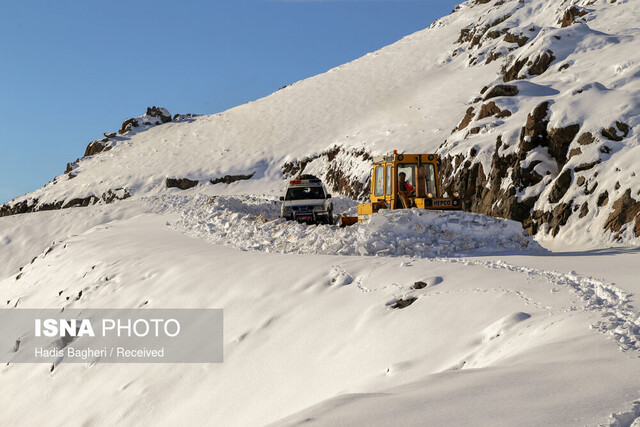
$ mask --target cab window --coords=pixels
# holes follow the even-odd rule
[[[433,164],[431,163],[427,163],[426,166],[426,186],[427,192],[432,194],[433,196],[437,196],[435,176],[435,168]]]
[[[398,164],[398,187],[403,186],[406,188],[399,188],[398,191],[405,191],[410,192],[412,188],[415,188],[415,164]],[[404,182],[409,185],[407,186],[402,183],[402,178],[404,178]]]
[[[392,195],[392,165],[387,165],[386,168],[386,194],[388,195]]]
[[[384,193],[384,167],[381,165],[375,167],[374,176],[375,182],[374,191],[374,195],[377,196],[382,196]]]

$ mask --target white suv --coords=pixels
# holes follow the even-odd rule
[[[290,220],[295,220],[299,222],[311,223],[315,224],[320,223],[333,224],[333,207],[331,197],[322,183],[320,179],[313,178],[311,179],[300,179],[290,181],[285,197],[279,197],[283,203],[281,209],[281,217]]]

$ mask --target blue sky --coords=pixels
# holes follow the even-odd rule
[[[117,130],[124,119],[144,114],[148,105],[164,106],[172,113],[212,114],[270,94],[281,87],[323,72],[392,43],[409,34],[427,27],[436,19],[449,13],[459,1],[441,0],[380,0],[370,1],[254,0],[136,1],[5,0],[0,6],[0,203],[34,190],[64,172],[67,163],[83,155],[86,145],[104,132]]]

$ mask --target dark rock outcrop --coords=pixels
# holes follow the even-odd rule
[[[567,160],[568,160],[575,156],[582,154],[582,150],[578,147],[571,150],[568,155]]]
[[[578,144],[583,145],[588,145],[594,142],[595,140],[594,136],[589,132],[585,132],[578,137]]]
[[[113,147],[104,143],[106,142],[102,140],[97,140],[90,143],[89,143],[85,151],[84,156],[85,157],[92,156],[99,153],[110,150]]]
[[[572,202],[559,204],[551,211],[536,211],[532,212],[530,220],[523,223],[524,226],[533,234],[537,233],[541,224],[547,224],[550,232],[553,237],[557,235],[563,225],[565,226],[572,212]]]
[[[252,178],[254,176],[255,172],[253,172],[253,173],[245,175],[240,174],[236,175],[225,175],[224,177],[220,178],[211,179],[210,182],[212,184],[220,184],[218,183],[230,184],[237,181],[244,180],[248,180]]]
[[[452,132],[452,133],[459,130],[466,128],[473,118],[474,116],[474,107],[469,107],[466,111],[465,115],[461,121],[458,125]]]
[[[492,49],[488,56],[487,55],[486,64],[489,64],[495,60],[503,56],[503,52],[502,52],[498,50]]]
[[[530,58],[526,57],[525,58],[519,59],[514,60],[512,64],[508,63],[502,66],[501,72],[503,76],[503,80],[505,83],[511,81],[523,78],[519,76],[520,72],[527,63]]]
[[[529,67],[528,74],[533,75],[541,75],[547,70],[549,66],[556,58],[551,50],[547,50],[547,51],[538,56],[534,61],[526,63]]]
[[[504,118],[509,117],[512,115],[511,111],[504,109],[506,110],[503,110],[497,114],[496,115],[495,117],[498,118]]]
[[[66,174],[70,174],[74,169],[78,167],[78,162],[79,164],[80,159],[76,159],[75,161],[71,163],[67,163],[67,165],[64,173]]]
[[[635,221],[633,227],[633,231],[636,237],[640,237],[640,201],[637,201],[631,197],[631,189],[627,189],[623,196],[614,202],[612,206],[613,210],[607,219],[604,228],[615,233],[619,233],[624,225],[633,221]]]
[[[152,107],[148,107],[147,110],[146,115],[150,116],[151,117],[155,117],[160,118],[161,122],[165,123],[173,121],[171,116],[166,109],[154,106]]]
[[[588,206],[588,202],[584,202],[580,208],[579,217],[580,218],[581,218],[585,217],[588,213],[589,211]]]
[[[567,154],[569,146],[576,136],[580,128],[580,124],[574,124],[561,128],[551,129],[548,133],[550,139],[549,152],[556,160],[559,166],[564,166],[567,159]]]
[[[547,133],[549,105],[549,101],[544,101],[536,106],[528,116],[524,127],[522,128],[520,137],[521,145],[521,151],[528,151],[539,146],[548,146],[548,133]]]
[[[491,98],[505,96],[514,96],[518,94],[519,90],[517,86],[513,85],[505,85],[499,84],[492,87],[486,93],[483,99],[485,101]]]
[[[548,50],[537,56],[534,60],[531,60],[527,57],[513,60],[512,62],[508,62],[504,64],[501,70],[501,74],[503,75],[503,80],[505,83],[514,80],[527,78],[526,76],[520,74],[526,65],[528,67],[527,72],[530,75],[541,75],[548,69],[550,65],[556,58],[551,50]]]
[[[95,196],[92,195],[84,198],[75,198],[67,201],[62,205],[62,209],[73,207],[85,207],[97,203],[99,199]]]
[[[478,119],[479,120],[488,117],[496,115],[501,112],[501,109],[496,105],[494,101],[482,105],[478,114],[477,120]]]
[[[561,18],[558,23],[562,27],[566,27],[572,25],[576,20],[576,18],[581,17],[588,13],[584,10],[579,10],[576,6],[572,6],[566,10]]]
[[[0,217],[30,212],[33,208],[33,202],[29,203],[30,201],[25,200],[16,203],[12,205],[8,203],[0,206]]]
[[[124,121],[119,131],[117,132],[121,135],[124,134],[132,130],[133,127],[138,127],[139,125],[138,120],[134,118],[129,118]]]
[[[123,200],[132,196],[127,190],[122,188],[117,189],[111,190],[111,189],[106,192],[102,194],[101,199],[107,204],[117,200]]]
[[[529,39],[528,37],[520,35],[513,34],[508,32],[503,39],[506,42],[511,43],[515,43],[520,47],[524,46]]]
[[[199,180],[193,180],[186,178],[181,178],[167,177],[165,183],[167,188],[178,188],[184,190],[191,188],[199,184]]]
[[[604,230],[619,234],[624,227],[629,224],[636,236],[640,236],[640,202],[631,197],[631,190],[627,190],[624,196],[612,203],[612,188],[599,186],[598,171],[591,170],[603,161],[602,154],[607,155],[616,150],[602,143],[598,148],[602,158],[589,158],[583,154],[585,148],[598,140],[591,132],[580,133],[580,124],[573,124],[559,128],[549,128],[550,100],[537,105],[527,117],[515,147],[503,148],[502,136],[498,136],[489,168],[474,159],[477,152],[475,145],[467,154],[458,154],[454,156],[442,155],[440,170],[444,186],[449,192],[457,190],[465,201],[462,208],[475,212],[519,221],[530,234],[536,234],[541,230],[555,237],[574,214],[576,219],[588,217],[590,210],[612,209]],[[603,138],[622,140],[632,130],[624,122],[616,121],[615,126],[601,131]],[[486,103],[479,108],[478,119],[495,114],[497,105]],[[544,210],[533,208],[543,192],[551,206]],[[547,161],[556,162],[557,168],[539,169],[540,157],[547,155]],[[575,166],[568,165],[568,157],[584,156],[586,161]],[[576,204],[576,199],[584,195],[592,197]],[[620,182],[616,182],[614,195],[619,194]],[[560,171],[556,177],[550,176],[554,170]],[[483,92],[488,94],[489,89],[484,87]],[[572,192],[572,187],[581,189]],[[535,150],[535,156],[528,155]]]
[[[494,101],[490,102],[482,105],[478,114],[476,118],[478,120],[488,117],[494,116],[497,118],[503,118],[511,116],[513,114],[508,110],[502,110],[498,107]],[[471,135],[472,134],[480,132],[480,128],[475,128],[470,130]],[[465,116],[465,121],[467,118]]]
[[[154,125],[167,123],[172,121],[172,115],[164,108],[154,106],[152,107],[148,107],[145,115],[139,118],[128,118],[123,122],[118,134],[122,135],[128,133],[134,128],[140,126],[141,122],[137,119],[145,120],[141,123],[150,126]]]
[[[405,299],[401,298],[391,305],[391,308],[398,309],[402,309],[407,307],[417,300],[417,298],[415,297],[409,297]]]
[[[599,159],[598,161],[588,163],[584,163],[577,166],[574,169],[575,172],[580,172],[591,169],[592,168],[598,164],[600,163]]]
[[[571,184],[572,178],[572,173],[570,169],[567,169],[559,175],[554,182],[549,197],[549,203],[556,203],[560,201],[564,196],[568,190]]]
[[[9,203],[0,206],[0,217],[26,213],[55,210],[77,207],[86,207],[97,203],[101,201],[104,203],[111,203],[118,200],[123,200],[132,196],[127,190],[120,188],[121,189],[109,190],[100,197],[95,195],[58,201],[44,203],[40,203],[38,199],[34,199],[24,200],[13,204]]]
[[[500,136],[497,140],[489,171],[485,171],[480,163],[473,163],[461,155],[443,157],[441,167],[445,187],[459,192],[466,201],[465,209],[493,216],[502,217],[520,221],[531,234],[535,234],[543,223],[547,223],[552,233],[557,233],[566,222],[571,213],[572,202],[562,203],[551,211],[532,211],[540,194],[533,195],[525,199],[518,197],[525,189],[536,185],[544,179],[535,169],[540,161],[524,162],[529,152],[539,147],[547,148],[550,158],[558,163],[558,170],[562,171],[550,184],[552,188],[548,199],[553,203],[559,203],[572,185],[573,173],[571,169],[562,170],[562,165],[566,164],[566,152],[568,145],[578,132],[578,128],[574,125],[547,131],[550,102],[546,101],[536,106],[529,115],[520,133],[517,151],[510,150],[508,154],[501,154],[503,142]],[[511,182],[509,186],[502,185],[505,178]]]
[[[182,114],[178,114],[178,113],[173,116],[173,117],[172,121],[177,122],[192,121],[197,117],[200,115],[196,114],[188,113]]]
[[[613,126],[606,129],[601,129],[601,135],[606,138],[610,140],[619,142],[626,138],[628,134],[630,129],[628,125],[620,121],[616,121],[615,128]],[[618,131],[622,132],[622,136],[618,135]]]
[[[424,288],[429,285],[426,282],[422,281],[416,281],[412,287],[414,289],[422,289]]]
[[[501,156],[500,151],[502,144],[501,138],[498,137],[488,177],[480,163],[472,164],[469,160],[465,161],[462,155],[442,158],[441,171],[444,178],[444,188],[459,192],[468,203],[464,209],[493,216],[513,219],[521,222],[528,218],[537,197],[521,200],[517,197],[517,188],[522,186],[523,182],[532,179],[519,166],[520,162],[518,153]],[[501,188],[502,180],[510,175],[514,185],[506,189]]]
[[[609,200],[609,198],[608,191],[605,190],[604,192],[599,195],[597,201],[596,200],[596,205],[599,207],[606,206]]]
[[[91,156],[107,151],[113,148],[113,142],[109,143],[110,139],[116,139],[118,134],[123,135],[129,132],[134,128],[140,126],[138,118],[129,118],[124,121],[118,132],[105,132],[104,134],[105,138],[93,141],[89,143],[85,151],[84,157]],[[154,119],[153,122],[147,120],[142,124],[149,125],[154,125],[162,123],[166,123],[172,121],[172,117],[166,109],[153,106],[147,108],[146,115],[141,117],[150,117]]]

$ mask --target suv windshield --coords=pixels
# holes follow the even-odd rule
[[[325,199],[324,193],[322,187],[316,187],[292,187],[288,189],[286,195],[285,200],[296,200],[319,199]]]

